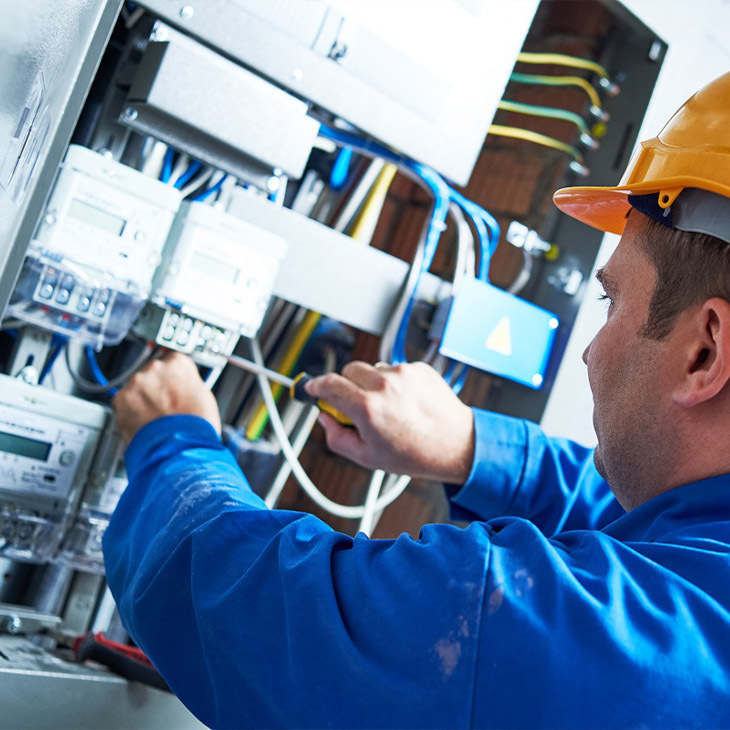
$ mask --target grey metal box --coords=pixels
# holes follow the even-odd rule
[[[194,42],[171,32],[169,41],[150,41],[130,91],[122,121],[138,131],[147,133],[183,149],[213,165],[227,170],[240,177],[247,178],[252,167],[265,173],[277,167],[290,177],[301,177],[319,127],[315,120],[307,116],[307,105],[243,68]]]

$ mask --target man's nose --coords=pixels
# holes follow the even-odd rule
[[[583,352],[582,357],[583,362],[587,365],[588,364],[588,360],[589,352],[593,343],[593,340],[591,340]]]

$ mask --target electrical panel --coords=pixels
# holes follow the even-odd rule
[[[194,355],[200,362],[216,364],[219,354],[230,354],[239,335],[256,336],[268,306],[279,267],[287,249],[286,242],[277,235],[200,202],[185,202],[176,218],[163,253],[163,258],[154,280],[150,302],[136,325],[136,333],[165,347]]]
[[[8,309],[9,314],[60,334],[82,339],[96,346],[116,344],[125,336],[144,304],[173,218],[182,198],[176,189],[91,150],[71,145],[62,164],[51,196],[28,248],[25,261]]]
[[[127,483],[122,443],[110,413],[112,395],[152,358],[172,349],[190,355],[218,401],[228,442],[254,489],[277,507],[310,511],[313,505],[289,481],[290,471],[269,423],[275,412],[313,483],[341,506],[359,503],[372,474],[331,456],[315,423],[316,413],[275,387],[277,408],[264,407],[253,375],[230,366],[226,355],[250,357],[249,347],[283,377],[339,370],[348,360],[425,360],[470,404],[539,421],[601,237],[551,210],[550,192],[588,172],[590,185],[603,183],[626,163],[667,46],[614,0],[583,0],[580,20],[569,1],[384,2],[381,9],[364,0],[234,0],[189,5],[170,0],[123,2],[58,0],[51,5],[33,0],[14,5],[0,35],[22,83],[6,81],[0,105],[0,305],[4,307],[0,346],[0,374],[0,560],[22,576],[0,599],[41,607],[56,618],[86,614],[89,626],[114,604],[103,592],[102,538]],[[421,482],[406,501],[387,508],[376,537],[418,532],[424,521],[447,520],[439,486]],[[61,55],[45,56],[57,23],[59,41],[74,36],[85,54],[66,44]],[[354,533],[358,524],[332,514],[325,519],[336,529]],[[387,474],[381,490],[390,498],[404,478]],[[39,26],[44,32],[27,53],[21,35]],[[571,88],[555,80],[570,75]]]
[[[0,555],[16,559],[43,562],[53,557],[75,508],[99,439],[109,419],[109,410],[105,407],[25,383],[0,374]]]

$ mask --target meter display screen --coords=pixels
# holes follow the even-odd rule
[[[113,235],[120,236],[122,233],[126,224],[126,220],[81,201],[77,199],[73,199],[69,206],[68,211],[69,215]]]
[[[43,461],[47,460],[52,447],[52,444],[3,432],[0,432],[0,451]]]
[[[203,254],[195,252],[191,258],[191,264],[194,269],[211,275],[219,279],[224,280],[230,283],[234,283],[238,276],[239,270],[219,260]]]

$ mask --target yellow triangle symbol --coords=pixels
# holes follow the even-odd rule
[[[512,356],[512,349],[510,320],[508,316],[504,316],[499,321],[494,329],[485,341],[485,347],[500,354],[507,356]]]

